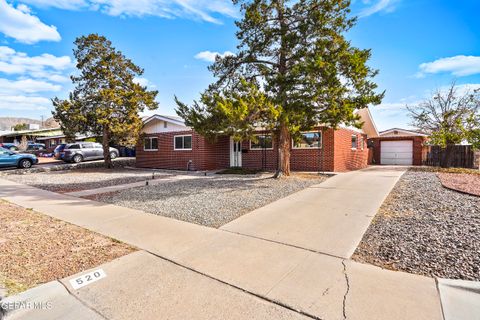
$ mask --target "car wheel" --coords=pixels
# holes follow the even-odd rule
[[[72,159],[72,160],[74,163],[78,163],[82,162],[83,158],[80,154],[75,155]]]
[[[31,160],[27,159],[23,159],[19,161],[18,167],[23,169],[27,169],[32,167],[32,163],[33,164]]]
[[[115,152],[111,152],[110,154],[110,158],[113,159],[115,159],[117,157],[117,153]]]

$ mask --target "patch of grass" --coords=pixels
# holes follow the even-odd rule
[[[217,172],[217,174],[230,174],[245,175],[249,175],[256,174],[262,172],[264,172],[260,169],[253,169],[237,167],[233,167],[231,168],[230,168]]]
[[[12,279],[5,278],[3,281],[3,284],[6,290],[8,295],[15,295],[22,292],[27,290],[30,287],[28,285],[18,282]]]

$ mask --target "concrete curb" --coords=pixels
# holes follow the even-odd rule
[[[480,320],[480,282],[474,281],[457,280],[449,279],[442,279],[437,279],[439,292],[445,320]]]

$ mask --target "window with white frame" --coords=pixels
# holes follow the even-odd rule
[[[174,139],[174,150],[192,150],[192,136],[190,135],[183,135],[181,136],[175,136]]]
[[[358,139],[356,135],[352,135],[351,140],[351,148],[353,149],[357,149],[357,145],[358,141],[357,141]]]
[[[364,150],[364,139],[362,135],[360,138],[359,144],[360,143],[361,150]]]
[[[322,146],[322,137],[321,132],[303,132],[297,140],[294,140],[293,147],[295,149],[304,149],[321,148]]]
[[[158,138],[156,137],[145,137],[144,140],[144,151],[157,151],[158,149]]]
[[[257,135],[255,136],[257,140],[257,141],[250,140],[250,149],[253,150],[273,149],[273,145],[272,136],[270,135]]]

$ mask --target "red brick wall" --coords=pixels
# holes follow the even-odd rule
[[[172,132],[157,134],[145,134],[144,137],[158,137],[158,151],[145,151],[143,146],[144,140],[143,138],[140,139],[136,149],[136,164],[138,167],[153,168],[186,170],[188,165],[189,160],[192,160],[192,167],[196,167],[201,165],[201,155],[193,151],[199,149],[200,140],[204,139],[191,131],[184,131],[180,132]],[[192,134],[192,151],[178,151],[174,150],[174,135]]]
[[[319,150],[318,148],[310,149],[294,149],[291,143],[291,158],[290,162],[292,171],[333,171],[333,130],[327,130],[324,132],[323,143],[324,148]],[[265,167],[269,170],[276,170],[277,167],[278,155],[275,141],[272,149],[260,150],[250,149],[250,142],[245,140],[242,144],[242,148],[244,151],[242,155],[242,166],[246,168],[257,169],[263,169],[263,161],[267,162]],[[325,154],[321,155],[323,151]]]
[[[176,132],[167,132],[155,134],[144,134],[145,137],[158,137],[158,151],[144,151],[143,143],[143,137],[139,142],[136,149],[136,163],[137,167],[179,170],[187,170],[188,163],[191,159],[190,170],[212,170],[225,168],[229,167],[229,137],[222,137],[213,143],[208,142],[204,137],[192,131],[180,131]],[[178,135],[188,135],[192,135],[192,150],[174,150],[174,137]]]
[[[340,129],[335,131],[334,136],[334,171],[341,172],[361,169],[367,167],[368,163],[368,157],[369,151],[367,147],[367,139],[366,135],[347,129]],[[352,135],[357,136],[357,149],[352,149]],[[363,149],[362,146],[362,141],[363,143]]]
[[[295,171],[333,171],[334,155],[334,130],[328,129],[323,131],[322,144],[322,149],[296,149],[292,148],[291,153],[291,169]]]
[[[220,137],[215,143],[210,143],[202,136],[192,131],[183,131],[181,132],[169,132],[154,134],[146,134],[145,137],[154,136],[158,137],[158,151],[144,151],[142,138],[137,147],[137,167],[186,170],[189,160],[193,161],[190,166],[190,170],[212,170],[230,167],[230,137]],[[351,149],[351,134],[357,134],[360,143],[360,134],[350,130],[342,129],[336,130],[326,129],[322,137],[323,149],[291,149],[291,170],[296,171],[347,171],[367,167],[368,151],[365,137],[364,141],[365,145],[362,151],[360,147],[355,151]],[[249,141],[242,141],[242,166],[246,168],[263,169],[263,161],[266,161],[266,170],[273,170],[277,169],[277,152],[275,142],[272,149],[264,150],[251,150]],[[192,151],[174,150],[174,135],[192,134]]]
[[[268,170],[276,170],[277,167],[278,155],[276,148],[278,148],[274,140],[272,143],[272,149],[265,149],[267,150],[259,149],[250,149],[250,141],[242,141],[242,167],[246,168],[255,169],[261,169],[265,168]],[[275,138],[272,139],[275,140]]]
[[[197,170],[213,170],[227,168],[230,166],[230,141],[229,137],[220,137],[216,142],[210,143],[205,139],[201,140],[203,155],[201,162],[200,169]]]
[[[422,159],[423,143],[426,138],[419,136],[414,136],[410,137],[382,137],[369,139],[373,142],[373,164],[381,164],[381,141],[390,141],[409,140],[413,140],[413,165],[422,165]]]

